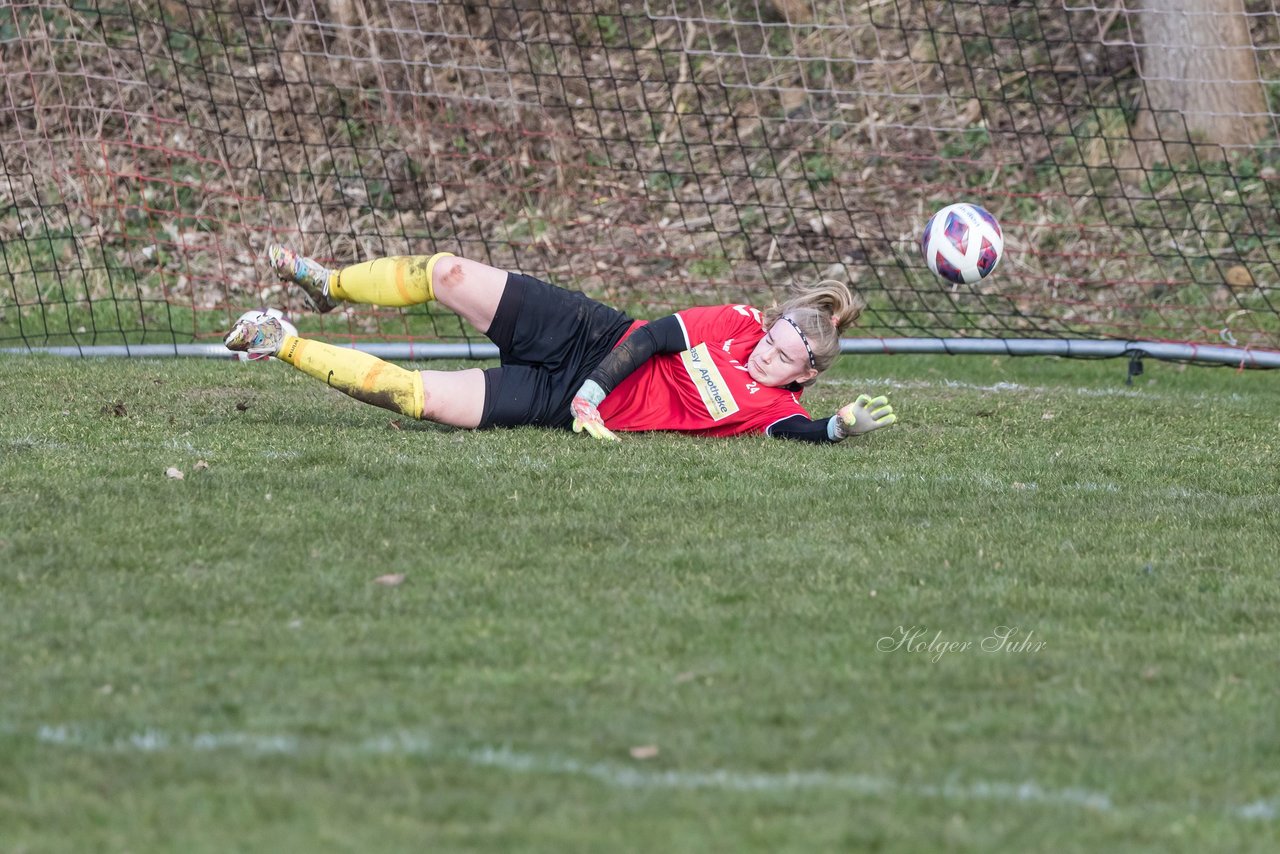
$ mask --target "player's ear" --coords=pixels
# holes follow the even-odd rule
[[[809,383],[818,376],[820,372],[814,368],[810,368],[797,378],[796,382],[803,384]]]

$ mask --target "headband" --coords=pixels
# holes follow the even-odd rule
[[[812,349],[806,336],[795,321],[787,315],[783,315],[781,319],[789,323],[799,336],[806,349],[811,369],[816,369],[816,360]]]

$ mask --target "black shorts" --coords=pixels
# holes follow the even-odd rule
[[[587,377],[614,347],[634,321],[625,314],[579,293],[566,290],[521,274],[509,273],[506,286],[486,336],[499,348],[501,367],[485,369],[485,401],[480,427],[531,425],[567,428],[571,425],[570,402]]]

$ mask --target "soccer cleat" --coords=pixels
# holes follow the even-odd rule
[[[329,296],[329,281],[332,271],[312,259],[299,255],[293,250],[280,244],[271,244],[267,247],[270,265],[281,280],[296,284],[304,291],[308,305],[318,313],[328,313],[338,306]]]
[[[287,335],[280,319],[264,312],[253,316],[240,318],[224,340],[224,344],[229,350],[256,355],[275,356]]]

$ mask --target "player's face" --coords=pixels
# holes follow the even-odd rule
[[[810,367],[808,352],[797,330],[789,322],[779,319],[756,346],[748,359],[747,366],[752,379],[764,386],[780,387],[796,382],[803,382],[817,375],[817,371]]]

